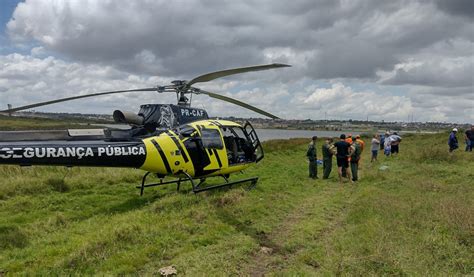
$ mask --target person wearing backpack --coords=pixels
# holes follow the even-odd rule
[[[323,179],[328,179],[332,169],[332,158],[335,152],[335,148],[333,144],[333,139],[331,138],[327,138],[325,143],[322,147],[323,163]]]
[[[352,181],[358,181],[358,171],[359,161],[361,156],[362,148],[360,143],[357,140],[353,142],[353,144],[351,146],[352,149],[350,159],[350,164],[352,176]]]

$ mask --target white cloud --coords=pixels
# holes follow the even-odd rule
[[[12,54],[0,56],[0,64],[4,65],[0,69],[0,102],[5,108],[7,103],[18,106],[60,98],[103,91],[154,86],[159,83],[168,83],[170,79],[153,77],[145,77],[126,73],[115,69],[109,66],[87,65],[81,63],[67,62],[53,57],[39,58],[27,55]],[[150,92],[104,96],[56,104],[37,109],[47,111],[84,112],[110,113],[116,108],[132,110],[138,110],[139,104],[154,102],[169,101],[173,99],[172,95],[160,95]]]
[[[444,55],[446,56],[432,54],[430,55],[422,55],[408,59],[404,62],[395,65],[393,71],[378,71],[380,78],[379,82],[383,84],[396,85],[418,85],[444,88],[448,87],[455,88],[467,87],[474,88],[474,42],[469,42],[472,51],[465,53],[461,56],[460,53],[456,56]]]
[[[305,93],[299,95],[295,104],[306,110],[312,110],[312,112],[317,113],[320,118],[327,112],[328,118],[342,118],[365,119],[367,116],[372,119],[387,120],[401,120],[406,118],[412,111],[412,107],[410,99],[404,96],[397,96],[386,93],[384,94],[373,91],[355,91],[350,87],[338,82],[333,84],[330,88],[312,88]]]
[[[35,47],[30,50],[30,52],[31,56],[36,57],[41,57],[46,55],[46,51],[44,47],[40,46],[39,47]]]
[[[341,119],[370,117],[374,119],[405,120],[410,112],[418,114],[420,120],[444,120],[461,121],[472,120],[474,46],[472,36],[474,21],[468,15],[472,8],[467,1],[378,1],[374,0],[332,1],[296,0],[289,4],[284,1],[158,1],[104,1],[82,0],[63,1],[45,0],[41,1],[27,0],[19,4],[7,26],[10,38],[21,47],[21,54],[0,55],[0,105],[11,103],[17,105],[86,93],[115,89],[142,87],[167,84],[173,79],[190,78],[197,74],[228,68],[274,62],[292,63],[292,68],[234,76],[202,85],[204,89],[234,97],[286,118],[322,118],[325,113]],[[118,106],[129,106],[132,111],[145,102],[174,103],[174,96],[143,93],[112,96],[55,105],[43,109],[54,111],[108,112]],[[212,115],[256,116],[256,114],[204,96],[194,96],[194,104],[206,107]]]
[[[415,114],[417,120],[428,121],[459,121],[459,119],[474,121],[472,110],[474,103],[474,94],[467,97],[452,97],[442,91],[434,92],[422,87],[410,90],[406,96],[393,94],[383,90],[383,86],[377,90],[357,90],[342,82],[336,82],[327,88],[302,82],[296,83],[290,86],[280,83],[265,86],[255,81],[245,81],[241,82],[220,80],[212,83],[204,84],[201,88],[243,101],[281,117],[303,119],[307,118],[322,119],[327,114],[328,118],[343,119],[364,119],[369,115],[369,119],[403,121],[411,114]],[[168,84],[173,79],[167,78],[151,77],[129,74],[109,66],[91,65],[60,60],[53,57],[39,58],[28,55],[13,54],[0,57],[0,64],[4,65],[0,70],[0,103],[6,108],[7,103],[18,106],[65,97],[103,91],[147,87]],[[176,99],[174,94],[159,94],[150,92],[128,93],[79,100],[38,108],[36,110],[91,113],[112,113],[114,109],[137,111],[142,103],[175,103]],[[260,117],[260,115],[240,107],[204,96],[193,96],[193,106],[206,108],[211,116],[229,116]]]

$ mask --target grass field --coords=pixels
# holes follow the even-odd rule
[[[218,275],[368,275],[474,275],[474,154],[459,151],[452,156],[447,155],[446,137],[438,135],[418,135],[404,138],[399,157],[381,158],[378,163],[370,164],[368,149],[364,153],[360,174],[362,180],[355,185],[338,183],[334,169],[330,180],[310,180],[307,176],[307,164],[305,160],[306,140],[273,141],[265,143],[266,157],[261,163],[231,179],[259,175],[261,180],[251,192],[239,187],[193,195],[186,186],[177,194],[175,187],[149,188],[141,198],[135,187],[144,173],[135,169],[30,167],[0,166],[0,273],[13,274],[63,275],[70,274],[139,274],[148,275],[157,274],[160,267],[175,265],[179,275],[199,276]],[[385,164],[389,169],[379,170]],[[262,247],[272,248],[262,252]]]

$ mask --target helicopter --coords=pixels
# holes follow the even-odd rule
[[[8,110],[0,110],[2,114],[11,114],[15,112],[52,104],[79,99],[120,93],[150,91],[161,93],[176,92],[177,104],[142,104],[138,114],[119,110],[113,111],[113,118],[116,123],[131,125],[129,129],[110,128],[94,129],[85,129],[13,131],[0,131],[0,164],[10,164],[23,166],[40,165],[62,166],[119,167],[137,168],[146,171],[138,187],[142,196],[145,188],[176,183],[178,192],[182,182],[190,182],[194,193],[250,182],[252,188],[257,184],[258,176],[233,181],[229,180],[230,175],[241,171],[262,160],[264,156],[262,145],[253,126],[247,120],[243,125],[232,121],[210,119],[206,111],[202,109],[191,107],[191,102],[187,95],[205,95],[237,105],[274,119],[278,117],[249,104],[223,95],[203,90],[193,86],[197,83],[211,81],[218,78],[241,73],[287,67],[291,65],[274,63],[270,64],[236,68],[213,72],[198,76],[190,81],[182,80],[171,81],[171,85],[94,93],[52,100],[13,108],[9,105]],[[224,183],[208,186],[203,185],[208,177],[223,177]],[[147,177],[152,173],[159,179],[159,183],[146,183]]]

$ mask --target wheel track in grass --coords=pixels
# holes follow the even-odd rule
[[[247,268],[246,272],[242,272],[242,276],[263,276],[271,272],[284,270],[299,253],[305,249],[305,245],[296,243],[294,249],[286,249],[285,245],[291,237],[292,231],[302,223],[315,220],[324,222],[320,229],[315,230],[311,237],[319,240],[323,240],[342,226],[350,206],[354,199],[356,187],[351,187],[346,183],[343,188],[339,184],[331,183],[324,184],[325,187],[320,190],[314,191],[305,198],[292,210],[287,215],[275,229],[268,234],[263,234],[258,239],[260,246],[253,253],[249,263],[241,268]],[[261,247],[268,247],[274,251],[270,254],[261,251]],[[312,266],[317,270],[318,264],[313,264]],[[339,200],[334,204],[334,197]]]

